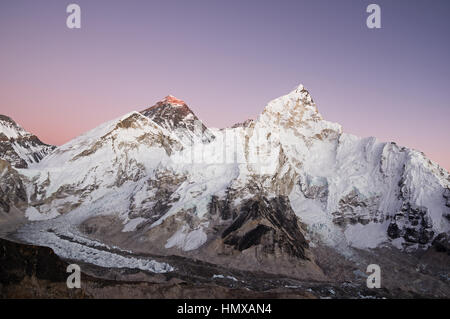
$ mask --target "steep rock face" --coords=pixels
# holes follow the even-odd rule
[[[444,199],[445,198],[447,208],[448,207],[450,207],[450,189],[448,188],[446,188],[443,194]]]
[[[9,162],[16,168],[26,168],[31,164],[38,163],[56,147],[54,146],[48,145],[42,142],[34,135],[27,132],[10,118],[4,115],[0,115],[0,158],[1,158]]]
[[[146,182],[146,185],[134,193],[130,199],[129,216],[131,220],[138,218],[146,223],[146,224],[155,222],[165,214],[171,207],[173,203],[180,199],[178,196],[173,196],[174,193],[181,184],[186,180],[186,176],[175,173],[177,172],[166,170],[168,171],[156,171],[154,176],[150,177]]]
[[[26,205],[27,197],[24,185],[22,180],[20,176],[16,170],[6,161],[0,159],[0,211],[3,211],[5,213],[9,213],[12,206],[22,206]]]
[[[339,200],[338,209],[336,212],[332,212],[334,217],[333,222],[341,226],[344,226],[348,224],[355,224],[359,223],[365,225],[371,222],[378,222],[382,223],[384,220],[384,216],[382,212],[378,211],[378,204],[379,196],[368,198],[363,195],[355,188],[345,195]]]
[[[305,251],[308,247],[308,244],[304,237],[298,221],[290,206],[288,198],[282,197],[269,199],[265,198],[247,200],[240,208],[238,216],[232,224],[223,231],[222,236],[224,244],[231,246],[240,251],[242,251],[254,246],[260,246],[263,253],[275,255],[285,253],[291,256],[306,259]]]
[[[434,233],[431,220],[428,214],[428,209],[424,207],[405,205],[400,212],[397,213],[393,216],[388,228],[388,236],[393,239],[402,238],[405,240],[405,245],[418,243],[424,245],[430,243],[434,236]]]
[[[233,127],[230,128],[237,128],[241,127],[245,128],[246,127],[250,127],[254,121],[253,119],[248,119],[243,122],[237,123],[231,126]]]
[[[400,203],[400,208],[389,216],[391,221],[389,225],[388,232],[389,237],[393,239],[402,238],[403,240],[402,247],[409,247],[413,245],[425,246],[429,246],[436,235],[443,232],[449,232],[449,221],[446,217],[450,212],[445,202],[445,193],[450,180],[448,173],[436,164],[425,158],[423,153],[402,148],[401,151],[406,152],[406,159],[403,165],[399,171],[401,172],[398,184],[398,199]]]
[[[169,95],[151,107],[140,112],[162,127],[176,134],[184,144],[191,145],[197,141],[208,143],[214,139],[214,135],[209,130],[197,117],[190,109],[185,102],[170,95]]]

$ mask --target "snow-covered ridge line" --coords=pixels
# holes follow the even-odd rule
[[[56,147],[41,142],[38,137],[26,131],[12,119],[4,115],[0,115],[0,158],[4,159],[17,168],[27,168],[34,165],[40,161],[51,152]]]
[[[61,218],[68,214],[76,215],[80,222],[101,216],[107,216],[120,221],[117,232],[134,240],[150,241],[162,249],[185,252],[206,249],[210,243],[221,239],[216,226],[230,222],[246,200],[285,198],[299,220],[306,225],[311,245],[323,243],[335,247],[356,247],[366,249],[389,245],[404,249],[428,248],[436,237],[450,232],[450,174],[419,152],[390,143],[381,142],[372,137],[362,138],[344,133],[340,125],[323,119],[309,92],[301,85],[289,93],[269,102],[260,116],[244,125],[222,130],[195,127],[195,116],[187,106],[171,107],[182,102],[174,97],[166,99],[140,113],[134,111],[99,126],[60,147],[31,169],[21,172],[29,182],[25,185],[30,205],[28,216],[35,219]],[[261,234],[268,229],[260,227]]]

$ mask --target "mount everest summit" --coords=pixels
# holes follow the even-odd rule
[[[61,258],[81,261],[103,267],[134,268],[157,273],[173,272],[180,268],[164,256],[176,256],[242,271],[261,272],[305,280],[326,281],[355,276],[357,267],[364,268],[364,260],[382,263],[387,254],[408,258],[422,254],[436,254],[442,265],[432,276],[448,275],[448,262],[450,227],[450,177],[447,171],[418,151],[370,138],[361,138],[345,133],[340,125],[323,119],[308,91],[301,84],[291,92],[268,103],[259,117],[225,129],[207,128],[182,100],[169,96],[140,112],[132,112],[103,124],[59,147],[46,145],[5,116],[0,116],[0,228],[13,229],[7,234],[18,240],[52,248]],[[438,285],[445,295],[450,290],[445,279]],[[391,257],[388,263],[399,265],[403,262]]]

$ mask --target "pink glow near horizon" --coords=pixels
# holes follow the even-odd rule
[[[26,129],[48,143],[60,145],[100,124],[129,112],[143,110],[170,94],[183,100],[208,127],[225,127],[258,116],[268,101],[285,94],[301,83],[309,90],[324,118],[341,124],[346,132],[361,136],[375,136],[383,141],[394,141],[401,145],[420,150],[443,167],[450,170],[450,90],[449,43],[446,32],[450,27],[448,2],[436,1],[432,7],[425,1],[419,1],[414,8],[402,6],[403,1],[379,1],[383,9],[383,29],[370,33],[364,26],[364,4],[356,5],[352,2],[274,1],[270,3],[247,1],[198,1],[166,1],[155,4],[144,1],[130,1],[119,3],[111,1],[77,1],[83,9],[82,30],[68,30],[65,26],[65,3],[56,1],[39,4],[27,1],[1,2],[0,7],[0,113],[10,116]],[[415,19],[415,26],[401,20],[403,15]],[[171,12],[169,21],[160,12]],[[423,17],[423,12],[433,12],[431,17]]]

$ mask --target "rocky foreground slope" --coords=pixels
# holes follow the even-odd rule
[[[177,269],[166,260],[143,260],[125,255],[179,256],[239,270],[289,276],[298,280],[339,281],[339,272],[330,270],[342,257],[342,263],[335,265],[348,280],[361,280],[355,270],[364,271],[365,263],[379,263],[392,253],[400,259],[432,251],[442,257],[427,259],[440,264],[430,278],[417,283],[417,291],[427,286],[427,293],[434,294],[425,282],[433,282],[440,295],[446,295],[449,282],[450,174],[420,152],[372,138],[360,138],[344,133],[340,125],[323,120],[308,90],[300,85],[290,93],[270,102],[258,118],[227,129],[207,129],[183,101],[170,96],[141,112],[132,112],[98,127],[55,149],[41,161],[25,169],[4,165],[1,197],[4,217],[6,204],[20,211],[33,223],[26,223],[13,234],[16,239],[50,247],[61,257],[107,267],[128,267],[165,274]],[[323,253],[324,249],[335,252],[337,257],[332,261]],[[413,277],[415,267],[406,272]]]
[[[68,275],[67,268],[69,263],[60,259],[50,248],[31,245],[25,245],[0,239],[0,261],[2,265],[0,269],[0,298],[68,298],[72,299],[91,298],[207,298],[259,298],[269,296],[275,298],[315,298],[313,294],[306,292],[301,293],[287,290],[282,291],[256,292],[237,287],[231,287],[223,283],[219,285],[212,285],[205,282],[198,284],[177,279],[169,278],[165,280],[131,269],[119,270],[109,270],[106,276],[114,279],[105,278],[105,270],[91,265],[83,268],[87,268],[95,275],[90,275],[85,272],[81,274],[82,286],[78,289],[68,289],[66,283]],[[94,276],[98,273],[103,273],[103,276]]]

